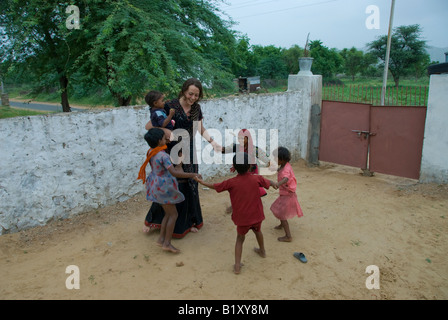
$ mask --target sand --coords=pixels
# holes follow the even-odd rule
[[[248,233],[243,249],[243,267],[239,275],[233,274],[234,252],[236,229],[225,209],[230,200],[227,194],[199,188],[205,226],[197,233],[189,233],[182,239],[173,240],[173,244],[183,251],[179,255],[166,252],[155,244],[159,232],[142,233],[143,222],[150,204],[142,193],[122,203],[12,234],[0,235],[0,299],[159,299],[163,300],[198,299],[235,299],[239,300],[264,299],[360,299],[364,300],[391,299],[448,299],[448,189],[446,185],[420,184],[413,180],[377,174],[372,177],[361,176],[358,169],[324,163],[319,167],[309,168],[302,162],[292,164],[299,184],[297,192],[305,217],[289,219],[293,240],[290,244],[277,241],[284,231],[274,229],[278,222],[268,208],[278,195],[278,190],[269,189],[267,197],[262,197],[266,218],[262,225],[267,253],[267,258],[262,258],[252,250],[257,245],[253,233]],[[65,281],[75,273],[66,273],[66,267],[75,264],[79,269],[80,289],[68,289]],[[366,272],[366,267],[376,265],[379,271],[379,289],[368,289],[365,282],[371,274]],[[303,264],[293,256],[294,252],[303,252],[309,261]],[[223,181],[223,177],[212,181]]]

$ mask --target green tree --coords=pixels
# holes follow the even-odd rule
[[[428,56],[425,50],[426,45],[426,41],[421,39],[421,27],[416,23],[415,25],[405,26],[400,26],[394,29],[393,33],[391,36],[391,44],[389,66],[389,70],[393,77],[396,86],[398,87],[400,79],[400,77],[407,75],[416,70],[416,65],[421,64]],[[382,36],[368,44],[369,52],[382,61],[385,62],[387,42],[387,36]]]
[[[358,74],[367,75],[375,70],[374,64],[375,64],[377,60],[374,56],[369,53],[365,53],[362,51],[358,50],[354,47],[349,49],[345,48],[339,52],[343,60],[343,69],[346,74],[351,76],[353,81],[354,81],[356,75]]]
[[[89,76],[85,80],[93,78],[102,85],[107,85],[119,105],[128,105],[133,98],[141,97],[148,88],[160,90],[166,92],[177,93],[181,82],[189,77],[196,77],[209,87],[225,90],[233,87],[231,69],[240,63],[235,51],[237,44],[234,31],[230,30],[230,25],[219,17],[211,1],[189,0],[178,1],[146,0],[129,0],[115,1],[107,0],[103,11],[98,11],[87,27],[93,31],[91,45],[79,61],[79,69]]]
[[[299,65],[298,61],[299,57],[303,56],[303,49],[302,49],[297,45],[295,45],[290,47],[290,48],[283,51],[283,59],[286,65],[289,74],[297,74],[299,71]]]
[[[283,49],[271,45],[269,46],[253,46],[253,52],[256,58],[257,63],[256,72],[261,78],[268,79],[275,79],[286,78],[288,71],[285,63],[282,58],[283,54]]]
[[[91,11],[89,17],[83,23],[84,30],[88,30],[85,34],[89,44],[84,52],[76,62],[75,68],[82,75],[79,80],[85,82],[95,81],[98,85],[107,87],[115,99],[118,106],[125,106],[130,104],[133,98],[143,95],[148,86],[164,91],[172,91],[175,86],[176,72],[176,65],[168,53],[161,37],[157,31],[160,27],[157,21],[148,18],[146,13],[126,0],[122,1],[107,1],[102,5]]]
[[[324,45],[320,40],[315,40],[310,42],[310,55],[314,58],[311,71],[315,74],[321,74],[325,78],[332,78],[336,73],[340,71],[343,63],[343,60],[340,54],[334,48],[330,49]]]
[[[235,77],[245,77],[252,76],[256,74],[256,69],[258,62],[258,60],[255,55],[250,44],[250,39],[245,35],[238,39],[235,48],[235,54],[239,59],[238,63],[235,63],[232,67],[232,72]]]
[[[376,56],[369,52],[365,52],[363,58],[363,67],[360,72],[362,76],[377,77],[383,76],[381,71],[378,67],[378,59]]]
[[[26,5],[15,0],[6,0],[1,3],[3,9],[0,15],[0,22],[11,42],[8,59],[13,62],[13,67],[29,68],[36,77],[52,83],[58,78],[61,88],[62,102],[64,111],[69,111],[67,89],[70,77],[76,77],[78,84],[89,86],[93,83],[102,87],[107,87],[116,100],[118,105],[128,105],[135,97],[141,97],[148,88],[171,92],[177,92],[182,81],[189,77],[197,77],[208,87],[233,88],[231,69],[242,63],[235,49],[237,44],[235,32],[230,29],[230,24],[219,17],[215,0],[122,0],[118,1],[85,0],[74,3],[80,8],[81,30],[68,30],[65,24],[67,16],[65,10],[70,3],[66,1],[58,1],[28,0]]]
[[[358,50],[354,47],[350,49],[344,48],[340,53],[340,54],[344,61],[343,64],[344,69],[345,73],[351,76],[353,81],[354,81],[355,77],[358,73],[360,73],[363,68],[364,56],[363,52]]]
[[[65,11],[71,3],[67,1],[30,0],[25,3],[12,0],[5,0],[0,3],[0,25],[6,36],[2,41],[4,60],[1,62],[9,65],[6,75],[19,72],[26,73],[38,80],[37,86],[43,86],[58,82],[63,111],[69,112],[70,108],[67,91],[69,82],[70,67],[85,46],[85,43],[79,33],[73,32],[66,27],[66,20],[68,16]],[[86,9],[82,2],[78,5],[81,10]]]

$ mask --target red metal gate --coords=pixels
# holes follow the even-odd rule
[[[426,111],[426,107],[400,107],[374,106],[367,104],[330,101],[323,100],[322,106],[319,160],[357,167],[363,169],[368,169],[372,172],[376,172],[400,176],[419,180]]]
[[[319,160],[357,167],[364,169],[366,168],[368,149],[368,141],[358,134],[354,134],[352,130],[369,131],[370,126],[369,121],[370,105],[343,102],[329,101],[323,101],[322,105],[319,156]]]

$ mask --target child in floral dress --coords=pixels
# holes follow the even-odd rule
[[[163,130],[159,128],[151,128],[145,135],[145,139],[151,148],[148,151],[146,160],[140,169],[138,179],[142,179],[144,184],[146,180],[146,194],[147,200],[159,203],[166,212],[161,224],[160,235],[157,243],[164,250],[176,253],[181,252],[171,244],[172,235],[178,214],[175,204],[184,201],[185,197],[179,190],[178,183],[175,177],[180,178],[193,178],[199,176],[197,173],[190,173],[175,169],[171,162],[170,157],[164,150],[167,148],[166,143],[168,140]],[[151,173],[146,177],[145,169],[148,163],[151,165]]]

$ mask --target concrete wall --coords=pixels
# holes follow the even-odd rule
[[[420,181],[425,182],[448,183],[448,74],[441,74],[437,75],[431,75],[425,129],[424,140],[422,154],[421,172]]]
[[[127,199],[142,190],[141,186],[135,183],[136,175],[136,168],[144,156],[146,143],[142,138],[144,123],[148,117],[148,110],[143,108],[121,108],[100,112],[88,112],[12,118],[0,120],[0,233],[15,231],[45,223],[53,218],[64,218],[70,215],[93,209]]]
[[[143,138],[145,124],[149,119],[149,109],[146,105],[138,107],[124,107],[103,111],[93,111],[2,119],[0,125],[0,234],[12,232],[39,225],[43,225],[52,219],[63,218],[125,200],[144,190],[144,185],[136,179],[140,167],[144,160],[148,147]],[[306,158],[308,146],[309,118],[311,104],[309,95],[304,95],[303,91],[298,90],[291,92],[272,94],[248,95],[201,102],[204,115],[204,126],[210,130],[215,129],[214,137],[223,136],[222,145],[230,144],[235,137],[229,134],[225,135],[225,129],[266,129],[269,140],[269,129],[278,129],[278,143],[290,149],[294,159]],[[230,164],[207,164],[201,163],[199,171],[205,178],[215,175],[224,175],[229,173]],[[204,140],[203,146],[208,145]]]

